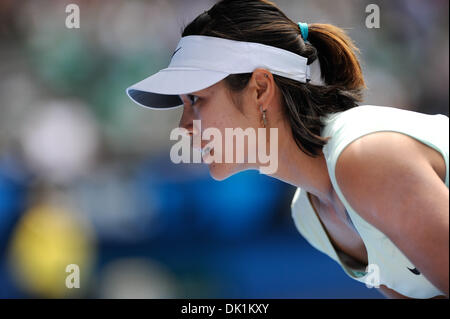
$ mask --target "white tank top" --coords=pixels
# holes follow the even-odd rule
[[[326,160],[330,179],[337,194],[344,205],[353,223],[364,243],[368,254],[368,264],[378,266],[379,284],[385,285],[403,295],[414,298],[429,298],[439,295],[445,295],[422,275],[409,260],[386,235],[360,217],[358,213],[351,208],[340,190],[335,177],[335,165],[340,154],[345,147],[358,138],[373,132],[386,131],[393,131],[408,135],[433,148],[442,154],[446,167],[445,186],[449,187],[449,118],[441,114],[431,115],[385,106],[363,105],[345,111],[331,114],[322,118],[325,124],[320,136],[331,136],[331,140],[322,148]],[[299,232],[312,246],[329,256],[339,264],[348,276],[363,283],[374,283],[369,277],[375,275],[376,268],[357,269],[346,262],[342,255],[337,253],[330,241],[304,190],[298,188],[294,196],[291,207],[292,211],[292,217]]]

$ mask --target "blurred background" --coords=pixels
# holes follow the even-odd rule
[[[182,109],[160,112],[138,107],[127,98],[124,88],[167,66],[185,25],[216,2],[207,0],[115,1],[27,1],[1,0],[0,5],[0,298],[367,298],[383,298],[378,292],[348,278],[336,263],[310,246],[296,230],[289,210],[295,188],[254,172],[241,173],[223,182],[216,182],[210,178],[206,167],[200,164],[176,165],[170,162],[169,151],[174,142],[169,140],[169,132],[177,126]],[[397,0],[393,1],[327,0],[276,0],[276,4],[294,21],[330,23],[346,29],[361,50],[362,65],[368,87],[365,104],[386,105],[431,114],[449,114],[449,71],[448,0]],[[371,3],[380,6],[380,29],[365,28],[366,6]],[[66,29],[66,5],[76,3],[80,9],[80,29]],[[80,289],[66,289],[66,267],[76,263],[80,270]]]

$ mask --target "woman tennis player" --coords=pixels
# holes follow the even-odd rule
[[[263,0],[223,0],[200,15],[185,28],[168,67],[127,89],[127,93],[137,104],[156,109],[163,109],[184,106],[180,126],[195,138],[208,128],[215,128],[225,135],[226,128],[277,129],[277,140],[265,138],[265,150],[277,143],[278,170],[269,175],[298,187],[292,202],[292,216],[299,231],[311,245],[336,261],[350,278],[368,284],[369,276],[384,295],[395,298],[448,298],[449,292],[449,118],[443,114],[428,115],[386,106],[360,105],[365,84],[356,54],[358,50],[342,29],[329,24],[294,23],[271,2]],[[240,171],[261,167],[260,163],[228,163],[222,160],[209,163],[210,174],[217,180],[222,180]],[[203,156],[214,156],[220,150],[205,146],[203,141]],[[201,129],[194,124],[201,120]]]

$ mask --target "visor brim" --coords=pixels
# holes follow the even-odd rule
[[[137,83],[126,89],[127,95],[136,103],[141,106],[153,109],[169,109],[178,107],[184,105],[179,95],[192,93],[209,87],[226,78],[229,74],[222,72],[207,70],[203,70],[191,68],[166,68],[151,76]]]

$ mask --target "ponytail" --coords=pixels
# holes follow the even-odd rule
[[[356,55],[359,51],[349,36],[342,29],[330,24],[309,24],[309,34],[308,39],[311,44],[316,48],[321,68],[322,75],[326,83],[339,86],[344,87],[350,90],[360,89],[366,87],[359,62]]]

